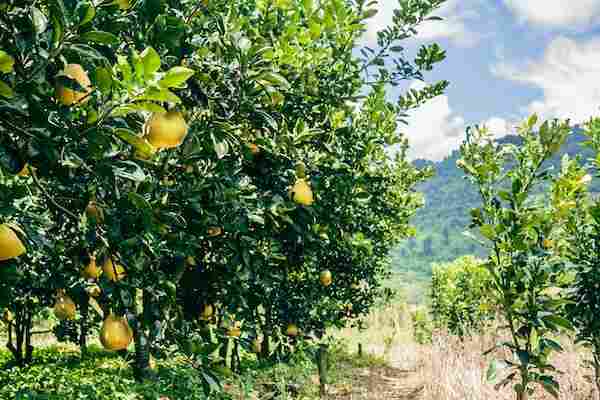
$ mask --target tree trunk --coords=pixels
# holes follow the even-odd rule
[[[24,366],[32,362],[33,356],[33,346],[31,345],[32,327],[32,316],[26,306],[17,306],[15,310],[15,317],[14,321],[8,324],[8,340],[6,346],[13,356],[15,360],[16,365],[20,366]],[[14,329],[14,337],[13,334],[13,327]]]
[[[140,382],[149,379],[153,377],[153,372],[150,367],[149,358],[149,344],[146,336],[140,323],[138,321],[138,326],[134,333],[135,358],[134,369],[134,374],[137,381]]]
[[[83,359],[87,354],[87,337],[88,327],[89,305],[89,296],[84,296],[81,306],[80,334],[79,341],[80,351]]]
[[[142,294],[142,299],[143,307],[142,314],[136,316],[134,326],[134,341],[135,351],[134,374],[137,381],[141,382],[155,377],[155,373],[150,367],[150,344],[145,329],[145,320],[150,318],[143,318],[151,315],[150,310],[150,295],[144,290]]]
[[[321,398],[325,398],[327,391],[326,385],[328,381],[327,366],[328,352],[327,345],[323,344],[320,344],[319,349],[317,355],[317,360],[319,376],[319,383],[320,387],[319,392]]]
[[[265,324],[263,327],[263,341],[260,355],[263,360],[268,358],[271,352],[271,341],[272,329],[271,310],[271,306],[267,306],[265,309]]]
[[[597,354],[597,351],[595,351],[594,358],[594,372],[595,376],[594,377],[596,392],[596,398],[600,400],[600,355]]]
[[[25,335],[25,353],[24,362],[26,365],[31,363],[33,358],[33,347],[31,344],[33,322],[32,319],[32,315],[29,311],[25,310],[25,331],[24,329]]]

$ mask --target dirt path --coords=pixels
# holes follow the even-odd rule
[[[351,383],[341,387],[331,388],[329,399],[332,400],[413,400],[422,399],[423,385],[416,377],[417,373],[414,371],[406,371],[390,367],[380,367],[376,368],[368,368],[357,370]]]
[[[361,368],[353,371],[352,377],[352,381],[339,386],[330,388],[329,393],[330,393],[329,400],[424,400],[423,395],[424,387],[421,376],[416,366],[410,369],[402,368],[400,362],[393,357],[394,351],[390,359],[390,366]]]

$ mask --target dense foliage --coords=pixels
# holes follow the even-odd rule
[[[552,239],[562,217],[575,206],[569,197],[586,186],[585,171],[573,167],[567,158],[563,163],[559,176],[552,180],[550,195],[535,191],[542,181],[552,179],[550,171],[544,168],[544,162],[557,152],[570,133],[569,123],[555,120],[543,122],[536,131],[537,117],[532,115],[518,130],[523,142],[518,146],[510,144],[497,146],[485,128],[478,128],[467,132],[467,139],[461,147],[462,158],[457,162],[480,192],[482,206],[471,210],[471,227],[478,233],[489,252],[485,264],[492,278],[491,286],[501,317],[505,322],[510,340],[493,348],[503,347],[511,356],[503,359],[501,364],[508,370],[498,385],[503,386],[512,383],[518,400],[526,400],[533,393],[535,385],[539,385],[553,395],[558,396],[559,386],[552,373],[550,355],[562,347],[553,338],[563,329],[571,329],[571,324],[563,316],[565,300],[555,298],[549,289],[556,287],[563,273],[565,263],[552,248]],[[494,376],[497,363],[493,363],[489,375]]]
[[[460,156],[458,149],[441,161],[415,160],[414,165],[420,168],[429,167],[434,168],[434,176],[418,186],[418,190],[424,193],[425,205],[418,210],[413,221],[417,232],[416,236],[404,242],[392,252],[394,269],[399,272],[410,282],[426,282],[431,278],[431,266],[435,263],[443,263],[452,261],[464,255],[485,256],[484,248],[476,241],[465,239],[463,232],[470,221],[469,210],[481,204],[476,189],[465,180],[462,171],[455,165]],[[562,157],[567,154],[572,158],[578,155],[585,159],[593,156],[593,151],[582,144],[588,139],[580,127],[575,127],[560,150],[544,164],[544,168],[552,166],[555,171],[559,170]],[[499,145],[511,143],[517,145],[523,142],[518,136],[510,135],[496,140]],[[600,183],[593,181],[589,191],[600,192]]]
[[[600,293],[598,289],[600,282],[600,199],[594,198],[585,190],[578,190],[570,193],[569,200],[576,204],[565,219],[565,232],[563,240],[564,248],[563,252],[572,264],[572,281],[568,286],[567,298],[571,301],[567,308],[567,316],[574,326],[578,342],[590,348],[592,357],[590,363],[597,389],[600,390],[600,315],[598,311],[600,307]],[[600,120],[594,118],[585,125],[585,130],[588,137],[587,143],[595,153],[600,152]],[[598,157],[585,160],[587,169],[598,170]],[[571,168],[575,171],[582,170],[574,161]],[[590,175],[585,175],[587,179],[591,179]]]
[[[482,261],[470,256],[464,256],[450,263],[433,265],[430,295],[431,310],[434,321],[438,327],[446,327],[451,333],[461,337],[480,332],[487,322],[495,318],[495,300],[492,295],[491,286],[491,276],[488,270],[482,265]]]
[[[321,336],[327,326],[342,325],[366,313],[378,297],[389,266],[388,251],[412,231],[407,222],[422,202],[414,187],[430,173],[416,168],[405,159],[406,142],[395,128],[406,111],[441,93],[448,83],[440,82],[406,94],[393,104],[386,99],[386,88],[406,80],[419,79],[446,55],[436,44],[422,47],[411,62],[401,46],[443,1],[400,0],[392,25],[379,33],[376,49],[359,46],[368,19],[376,13],[373,2],[332,0],[156,1],[31,0],[2,2],[0,17],[0,168],[8,193],[2,197],[0,244],[9,250],[1,266],[2,286],[24,287],[2,299],[0,305],[17,314],[25,303],[28,317],[17,321],[21,338],[31,329],[31,314],[50,303],[73,337],[71,319],[79,322],[78,342],[85,351],[88,326],[103,318],[100,340],[108,350],[125,350],[133,339],[136,378],[151,377],[150,354],[164,356],[178,350],[187,355],[208,391],[216,385],[210,368],[225,357],[229,366],[241,344],[267,357],[286,348],[283,336]],[[391,160],[385,147],[396,144],[403,149]]]

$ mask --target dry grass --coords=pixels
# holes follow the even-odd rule
[[[417,398],[423,400],[511,400],[516,398],[510,385],[497,391],[494,387],[494,382],[486,382],[487,368],[494,355],[485,356],[481,354],[500,339],[490,334],[473,337],[462,341],[444,332],[435,333],[431,344],[422,345],[416,344],[412,338],[412,329],[409,309],[406,305],[386,307],[372,314],[366,319],[368,327],[364,332],[354,329],[345,329],[336,333],[336,336],[345,339],[355,349],[359,342],[365,344],[366,350],[379,356],[384,356],[391,365],[405,371],[413,371],[418,378],[413,385],[422,385],[424,389]],[[552,361],[560,372],[556,377],[561,387],[560,400],[596,400],[600,399],[588,377],[591,372],[585,365],[585,359],[589,356],[585,349],[575,346],[570,338],[565,337],[560,340],[566,350],[561,353],[556,353]],[[549,400],[555,398],[539,389],[530,400]],[[498,372],[499,379],[503,377],[502,372]]]
[[[462,342],[445,334],[436,334],[433,339],[433,343],[428,347],[427,352],[423,354],[425,367],[421,370],[422,378],[425,384],[424,399],[455,400],[487,400],[492,399],[507,400],[516,398],[510,385],[499,390],[495,390],[494,383],[488,383],[485,377],[488,365],[493,356],[484,357],[481,350],[490,346],[493,342],[489,336],[479,336],[468,339]],[[560,400],[584,400],[593,399],[593,386],[586,377],[590,371],[584,367],[585,352],[578,348],[566,337],[562,341],[565,346],[565,352],[556,354],[552,361],[561,373],[556,376],[561,386]],[[536,391],[532,399],[543,400],[555,398],[540,389]]]

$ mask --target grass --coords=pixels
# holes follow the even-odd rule
[[[51,345],[36,351],[34,365],[21,369],[3,369],[9,359],[9,353],[0,351],[0,399],[15,399],[18,392],[35,394],[29,399],[82,399],[173,400],[178,399],[244,400],[293,399],[308,400],[318,398],[318,375],[314,357],[314,347],[297,347],[289,363],[279,364],[260,362],[251,354],[243,354],[241,375],[222,377],[223,393],[207,397],[203,394],[197,371],[179,359],[158,360],[158,380],[140,385],[133,378],[129,362],[94,345],[89,358],[81,360],[76,347]],[[495,390],[495,382],[487,382],[485,375],[492,356],[482,356],[483,352],[501,339],[493,326],[487,333],[461,341],[445,332],[434,332],[431,343],[419,344],[414,341],[411,313],[416,309],[401,302],[377,310],[365,318],[365,329],[349,328],[329,332],[334,339],[330,346],[329,369],[329,400],[380,399],[371,391],[381,385],[383,390],[387,380],[375,377],[395,377],[398,389],[406,393],[418,392],[418,395],[405,395],[404,399],[437,400],[507,400],[515,398],[510,386]],[[599,398],[589,377],[591,371],[584,365],[589,353],[565,336],[561,341],[565,348],[563,353],[556,354],[552,361],[560,372],[557,376],[561,386],[560,400],[590,400]],[[532,400],[551,400],[550,396],[538,390]],[[363,356],[357,356],[359,344],[363,347]]]
[[[317,399],[319,390],[317,368],[310,348],[297,348],[288,363],[259,362],[252,354],[244,354],[241,374],[232,376],[225,373],[220,377],[224,392],[207,396],[203,393],[199,373],[181,359],[158,360],[158,379],[141,384],[136,382],[133,376],[130,360],[126,360],[114,353],[105,351],[96,345],[90,345],[88,357],[82,359],[77,346],[56,344],[35,350],[33,365],[23,368],[11,367],[10,353],[0,350],[0,399],[37,399],[116,399],[139,400],[211,399],[220,400],[257,399]],[[335,341],[330,348],[330,381],[335,385],[349,385],[352,381],[353,369],[383,364],[383,359],[365,354],[362,358],[350,353],[341,341]]]
[[[360,343],[366,344],[370,352],[383,358],[386,362],[399,369],[413,372],[412,378],[417,378],[412,384],[416,387],[422,387],[419,400],[511,400],[515,398],[511,385],[496,390],[495,386],[496,382],[488,382],[486,378],[487,369],[493,355],[483,356],[484,352],[503,339],[498,333],[498,327],[491,326],[486,333],[468,338],[463,341],[443,331],[433,332],[431,343],[421,344],[415,342],[411,314],[416,308],[401,303],[379,309],[366,318],[367,328],[362,330],[348,328],[334,333],[336,337],[346,339],[354,349]],[[559,400],[593,400],[600,399],[600,395],[595,391],[591,377],[592,371],[585,365],[590,356],[586,349],[576,345],[569,336],[564,336],[559,339],[566,351],[556,354],[551,361],[559,371],[556,375],[561,387]],[[531,399],[540,400],[549,400],[555,398],[539,389]],[[498,376],[498,381],[505,376],[500,372]],[[505,355],[497,352],[496,356],[501,357]]]

